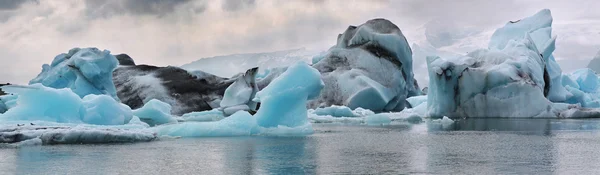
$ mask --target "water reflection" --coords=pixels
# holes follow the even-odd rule
[[[155,142],[117,145],[68,145],[25,147],[17,149],[0,149],[0,174],[173,174],[403,174],[407,173],[436,174],[549,174],[557,172],[571,174],[600,174],[600,167],[596,166],[600,159],[600,143],[599,120],[502,119],[461,119],[449,125],[433,122],[428,122],[416,125],[400,124],[389,126],[347,126],[320,124],[315,126],[316,134],[304,137],[261,137],[201,138],[165,140]]]
[[[453,124],[444,124],[437,122],[429,122],[427,125],[429,131],[497,131],[520,132],[529,134],[544,135],[549,135],[553,133],[552,131],[565,130],[600,130],[600,125],[599,120],[584,120],[554,119],[518,119],[496,118],[491,118],[487,119],[483,118],[476,118],[472,119],[457,119]]]

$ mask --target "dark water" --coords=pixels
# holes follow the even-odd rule
[[[414,174],[547,174],[551,173],[564,174],[600,174],[600,120],[560,120],[471,119],[460,120],[448,127],[438,124],[398,125],[382,127],[330,125],[321,124],[315,125],[316,134],[305,137],[243,137],[180,139],[143,143],[112,145],[68,145],[24,147],[16,149],[0,149],[0,174]]]

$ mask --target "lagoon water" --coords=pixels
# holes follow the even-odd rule
[[[304,137],[237,137],[215,138],[165,139],[156,142],[124,144],[34,146],[17,148],[0,148],[0,174],[547,174],[551,173],[566,174],[600,174],[600,120],[497,119],[461,119],[450,125],[432,122],[417,124],[396,124],[388,126],[364,126],[333,124],[314,124],[315,134]]]

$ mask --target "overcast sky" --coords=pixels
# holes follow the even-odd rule
[[[74,47],[96,47],[109,50],[114,54],[127,53],[139,63],[164,66],[169,65],[181,65],[203,57],[240,53],[273,51],[304,47],[323,50],[334,44],[338,33],[343,32],[348,25],[358,25],[371,18],[381,17],[389,19],[402,29],[410,43],[418,43],[424,40],[424,24],[434,19],[448,21],[458,27],[465,26],[489,30],[500,27],[510,20],[515,20],[529,16],[544,8],[551,9],[554,17],[554,30],[558,38],[556,57],[574,67],[585,65],[600,49],[600,0],[557,0],[553,1],[539,0],[516,1],[506,0],[345,0],[143,0],[0,0],[0,82],[26,83],[40,72],[42,64],[51,62],[53,57]]]

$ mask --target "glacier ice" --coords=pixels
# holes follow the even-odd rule
[[[212,121],[217,121],[222,119],[225,118],[224,112],[218,109],[212,109],[214,110],[207,111],[195,112],[187,113],[181,116],[185,121],[195,121],[199,122]]]
[[[444,116],[453,117],[565,117],[565,108],[558,108],[550,100],[563,101],[572,96],[562,85],[562,77],[558,66],[554,67],[549,63],[555,62],[551,55],[554,49],[555,37],[550,37],[552,17],[549,10],[543,10],[533,16],[516,22],[511,22],[496,31],[492,37],[488,49],[482,49],[471,52],[465,56],[459,56],[442,58],[435,56],[427,57],[430,84],[428,92],[427,115],[431,117],[440,117]],[[587,114],[598,113],[593,111]]]
[[[515,22],[509,22],[503,27],[496,30],[492,36],[488,48],[501,50],[508,46],[512,40],[521,38],[530,37],[533,41],[538,53],[541,54],[544,59],[544,72],[549,79],[547,84],[543,86],[549,89],[545,93],[549,100],[555,102],[564,102],[570,95],[562,85],[562,72],[552,53],[555,49],[555,43],[556,37],[552,37],[552,29],[551,27],[553,20],[550,10],[544,9],[534,15]]]
[[[142,121],[152,126],[164,124],[169,123],[177,123],[177,121],[171,114],[172,107],[167,103],[161,101],[159,100],[153,99],[148,102],[142,107],[133,111],[133,115],[137,116]]]
[[[577,88],[587,93],[590,93],[597,92],[599,83],[598,81],[598,77],[594,71],[588,68],[583,68],[585,69],[580,69],[575,71],[569,75],[577,84]]]
[[[313,67],[320,71],[325,87],[321,96],[310,102],[310,108],[327,107],[333,105],[347,106],[353,109],[359,107],[375,111],[401,111],[406,105],[405,99],[410,96],[419,95],[420,91],[414,77],[412,70],[412,52],[404,36],[398,27],[386,19],[373,19],[359,26],[349,26],[345,32],[339,35],[337,44],[326,52],[323,58],[316,59]]]
[[[335,117],[359,117],[360,115],[356,113],[354,113],[354,111],[348,107],[344,106],[335,106],[337,105],[332,106],[323,108],[318,108],[311,112],[317,115],[325,116],[327,115]]]
[[[120,143],[143,142],[152,141],[157,139],[156,134],[152,132],[143,130],[132,129],[98,128],[82,126],[73,126],[75,127],[63,126],[52,127],[44,126],[28,126],[16,127],[3,127],[0,131],[0,143],[19,143],[19,145],[30,144],[33,142],[36,144],[52,145],[53,144],[83,144],[106,143]]]
[[[223,108],[226,115],[230,115],[240,110],[247,110],[256,111],[257,106],[256,102],[252,101],[258,91],[258,87],[256,83],[255,75],[258,69],[259,68],[254,68],[247,71],[245,75],[239,78],[225,90],[222,101],[220,103],[220,107]]]
[[[3,114],[0,114],[0,121],[20,120],[33,121],[37,120],[61,123],[84,123],[102,125],[121,125],[126,124],[131,120],[133,115],[129,107],[117,101],[111,97],[106,95],[98,95],[90,94],[82,99],[70,89],[66,88],[62,89],[55,89],[44,86],[40,84],[34,84],[27,86],[16,86],[18,85],[3,86],[2,90],[18,95],[17,101],[17,105],[11,108]]]
[[[68,88],[70,89],[82,98],[89,94],[103,94],[108,95],[118,100],[115,87],[112,78],[112,72],[117,67],[118,63],[117,59],[107,50],[101,51],[96,48],[74,48],[65,53],[56,56],[50,65],[44,63],[42,72],[28,83],[33,84],[40,83],[45,86],[55,88]]]
[[[257,122],[259,126],[267,128],[272,127],[276,127],[280,125],[288,127],[297,127],[308,123],[307,114],[307,109],[306,105],[308,100],[319,97],[324,84],[317,70],[302,62],[299,62],[288,68],[283,74],[276,78],[265,88],[256,94],[255,101],[259,101],[261,104],[260,108],[256,114]]]
[[[231,136],[268,135],[305,135],[313,133],[312,125],[308,122],[306,105],[308,100],[319,96],[320,91],[323,87],[323,83],[317,70],[302,62],[298,62],[290,67],[280,76],[276,78],[265,88],[256,94],[256,98],[253,100],[261,103],[261,107],[254,116],[245,111],[238,111],[228,117],[221,120],[208,122],[186,122],[156,126],[157,127],[150,128],[160,135],[187,137]],[[215,115],[219,110],[214,110],[201,115]],[[191,117],[183,115],[184,119]]]
[[[177,124],[163,125],[158,126],[151,128],[154,131],[160,136],[165,135],[171,136],[188,137],[211,137],[234,136],[246,136],[253,135],[258,133],[258,128],[255,117],[244,111],[238,111],[238,112],[224,119],[218,121],[210,122],[185,122]]]
[[[226,89],[236,81],[242,81],[234,87],[239,87],[244,84],[242,80],[252,80],[256,73],[257,69],[250,69],[244,74],[240,74],[230,78],[224,78],[200,71],[189,71],[176,67],[161,67],[140,64],[132,66],[119,66],[113,73],[113,80],[117,90],[117,94],[122,102],[134,109],[139,108],[152,99],[156,99],[172,105],[172,114],[176,115],[180,115],[191,112],[210,110],[221,107],[220,105],[224,97]],[[236,93],[231,93],[231,97],[235,97]],[[252,101],[247,104],[252,106]],[[231,101],[236,99],[229,98]],[[224,102],[229,104],[229,101]]]

